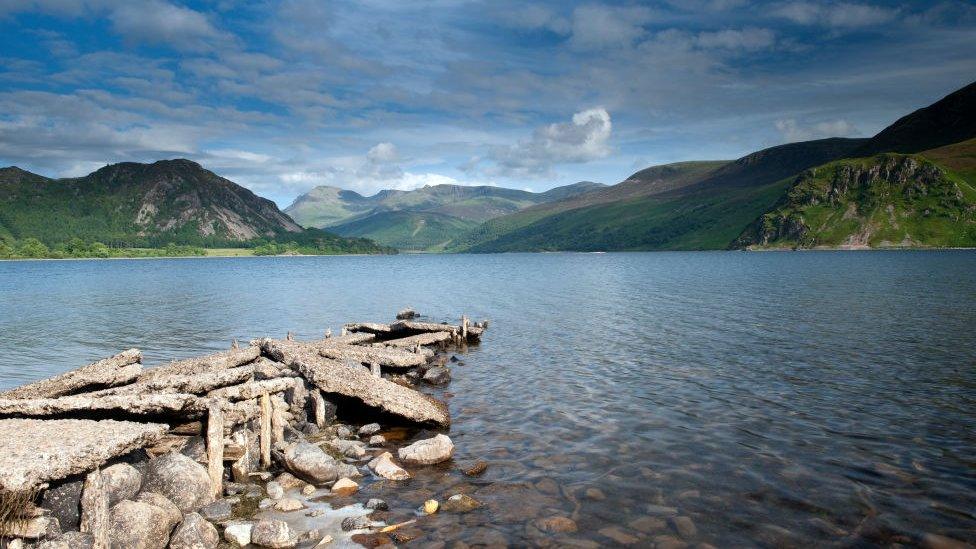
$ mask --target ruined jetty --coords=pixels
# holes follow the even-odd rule
[[[281,486],[267,480],[276,472],[308,489],[348,493],[363,474],[394,481],[411,478],[385,448],[370,448],[357,437],[370,438],[370,447],[376,442],[376,422],[355,430],[333,423],[344,410],[386,422],[421,425],[433,430],[444,430],[451,424],[447,404],[420,390],[431,372],[444,369],[444,351],[480,342],[488,322],[472,323],[464,316],[457,324],[422,322],[402,311],[392,323],[347,323],[339,336],[310,341],[264,338],[222,352],[145,368],[139,350],[132,349],[57,376],[0,392],[0,547],[74,548],[157,547],[216,547],[221,540],[236,546],[294,547],[302,536],[280,521],[249,523],[238,514],[213,511],[240,505],[243,497],[256,495],[274,497]],[[454,443],[440,433],[425,447],[424,462],[402,458],[406,465],[451,459]]]

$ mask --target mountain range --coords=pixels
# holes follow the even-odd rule
[[[334,187],[318,187],[301,196],[282,213],[274,204],[188,160],[169,160],[146,164],[126,163],[110,165],[82,178],[50,179],[13,167],[0,169],[0,240],[34,237],[49,243],[75,238],[117,242],[130,246],[156,246],[170,242],[210,246],[239,246],[262,241],[312,242],[334,251],[382,251],[389,247],[413,251],[485,252],[574,250],[581,251],[751,248],[976,247],[976,82],[898,120],[869,139],[830,138],[775,146],[733,160],[683,162],[649,167],[612,186],[586,181],[540,193],[498,187],[439,185],[409,191],[386,190],[369,197]]]

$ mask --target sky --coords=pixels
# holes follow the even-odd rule
[[[645,166],[686,160],[734,158],[776,144],[834,136],[870,136],[903,115],[976,80],[976,3],[958,1],[920,2],[690,0],[651,2],[524,2],[504,0],[363,0],[358,2],[313,0],[180,2],[176,0],[0,0],[0,165],[15,165],[50,177],[79,177],[112,162],[188,158],[285,206],[315,185],[332,185],[369,195],[386,188],[410,189],[429,184],[495,185],[538,191],[583,180],[615,184]]]

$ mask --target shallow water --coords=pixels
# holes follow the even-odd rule
[[[462,540],[471,544],[558,545],[631,541],[643,546],[677,537],[689,518],[696,532],[682,531],[689,541],[725,546],[885,545],[918,543],[929,533],[976,542],[976,251],[897,252],[541,254],[12,262],[0,262],[0,388],[62,371],[132,346],[142,349],[149,364],[226,348],[232,340],[294,332],[298,338],[314,338],[348,320],[387,321],[396,310],[409,305],[440,321],[464,314],[493,321],[483,343],[460,357],[451,386],[434,392],[449,401],[454,423],[449,433],[457,445],[455,466],[429,468],[406,486],[366,485],[359,500],[378,495],[392,500],[391,521],[428,499],[465,490],[489,505],[466,515],[442,515],[419,524],[423,542]],[[574,518],[579,532],[546,535],[534,520],[559,515]],[[491,464],[483,478],[465,478],[456,467],[481,459]]]

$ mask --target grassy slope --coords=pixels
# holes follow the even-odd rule
[[[334,232],[343,236],[357,236],[371,239],[381,244],[408,251],[441,251],[458,235],[467,232],[478,223],[438,213],[426,212],[393,211],[376,213],[368,217],[330,228]]]
[[[736,244],[764,248],[863,247],[976,247],[976,188],[973,183],[973,171],[966,177],[947,166],[973,167],[974,143],[967,145],[945,147],[925,155],[884,154],[866,158],[846,159],[820,166],[798,177],[778,203],[745,231]]]

